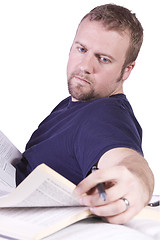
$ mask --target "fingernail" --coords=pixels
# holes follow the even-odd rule
[[[76,187],[74,191],[75,194],[79,196],[80,194],[81,196],[81,191],[80,187]]]
[[[94,208],[92,208],[94,207],[90,208],[90,210],[93,214],[94,212]]]

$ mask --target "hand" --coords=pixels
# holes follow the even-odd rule
[[[116,166],[104,169],[100,169],[92,173],[82,181],[78,185],[75,190],[76,193],[79,197],[80,204],[90,207],[90,211],[94,214],[103,217],[105,217],[108,222],[118,224],[124,224],[137,214],[144,207],[146,203],[146,198],[142,182],[138,178],[138,177],[130,172],[126,167],[122,166]],[[96,187],[97,183],[105,183],[105,189],[107,196],[106,202],[99,197],[98,191]],[[129,207],[127,210],[125,201],[121,198],[127,199],[129,203]]]

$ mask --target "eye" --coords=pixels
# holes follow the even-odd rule
[[[103,56],[99,56],[99,61],[102,63],[106,64],[111,62],[109,58],[108,60],[108,58]]]
[[[82,47],[78,47],[78,51],[82,53],[88,52],[87,51],[86,49]]]

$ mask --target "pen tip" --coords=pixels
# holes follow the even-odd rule
[[[100,194],[101,199],[104,201],[106,201],[106,193],[104,192]]]

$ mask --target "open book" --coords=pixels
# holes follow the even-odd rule
[[[90,217],[91,213],[87,207],[80,206],[76,198],[73,194],[73,190],[75,189],[75,185],[65,178],[44,164],[39,165],[21,184],[16,187],[15,178],[15,173],[14,162],[21,158],[21,154],[18,150],[1,131],[0,134],[0,236],[6,236],[17,239],[29,240],[30,239],[41,239],[54,233],[65,227],[83,219]],[[160,220],[160,215],[154,214],[155,212],[151,210],[145,209],[137,217],[146,217]]]

